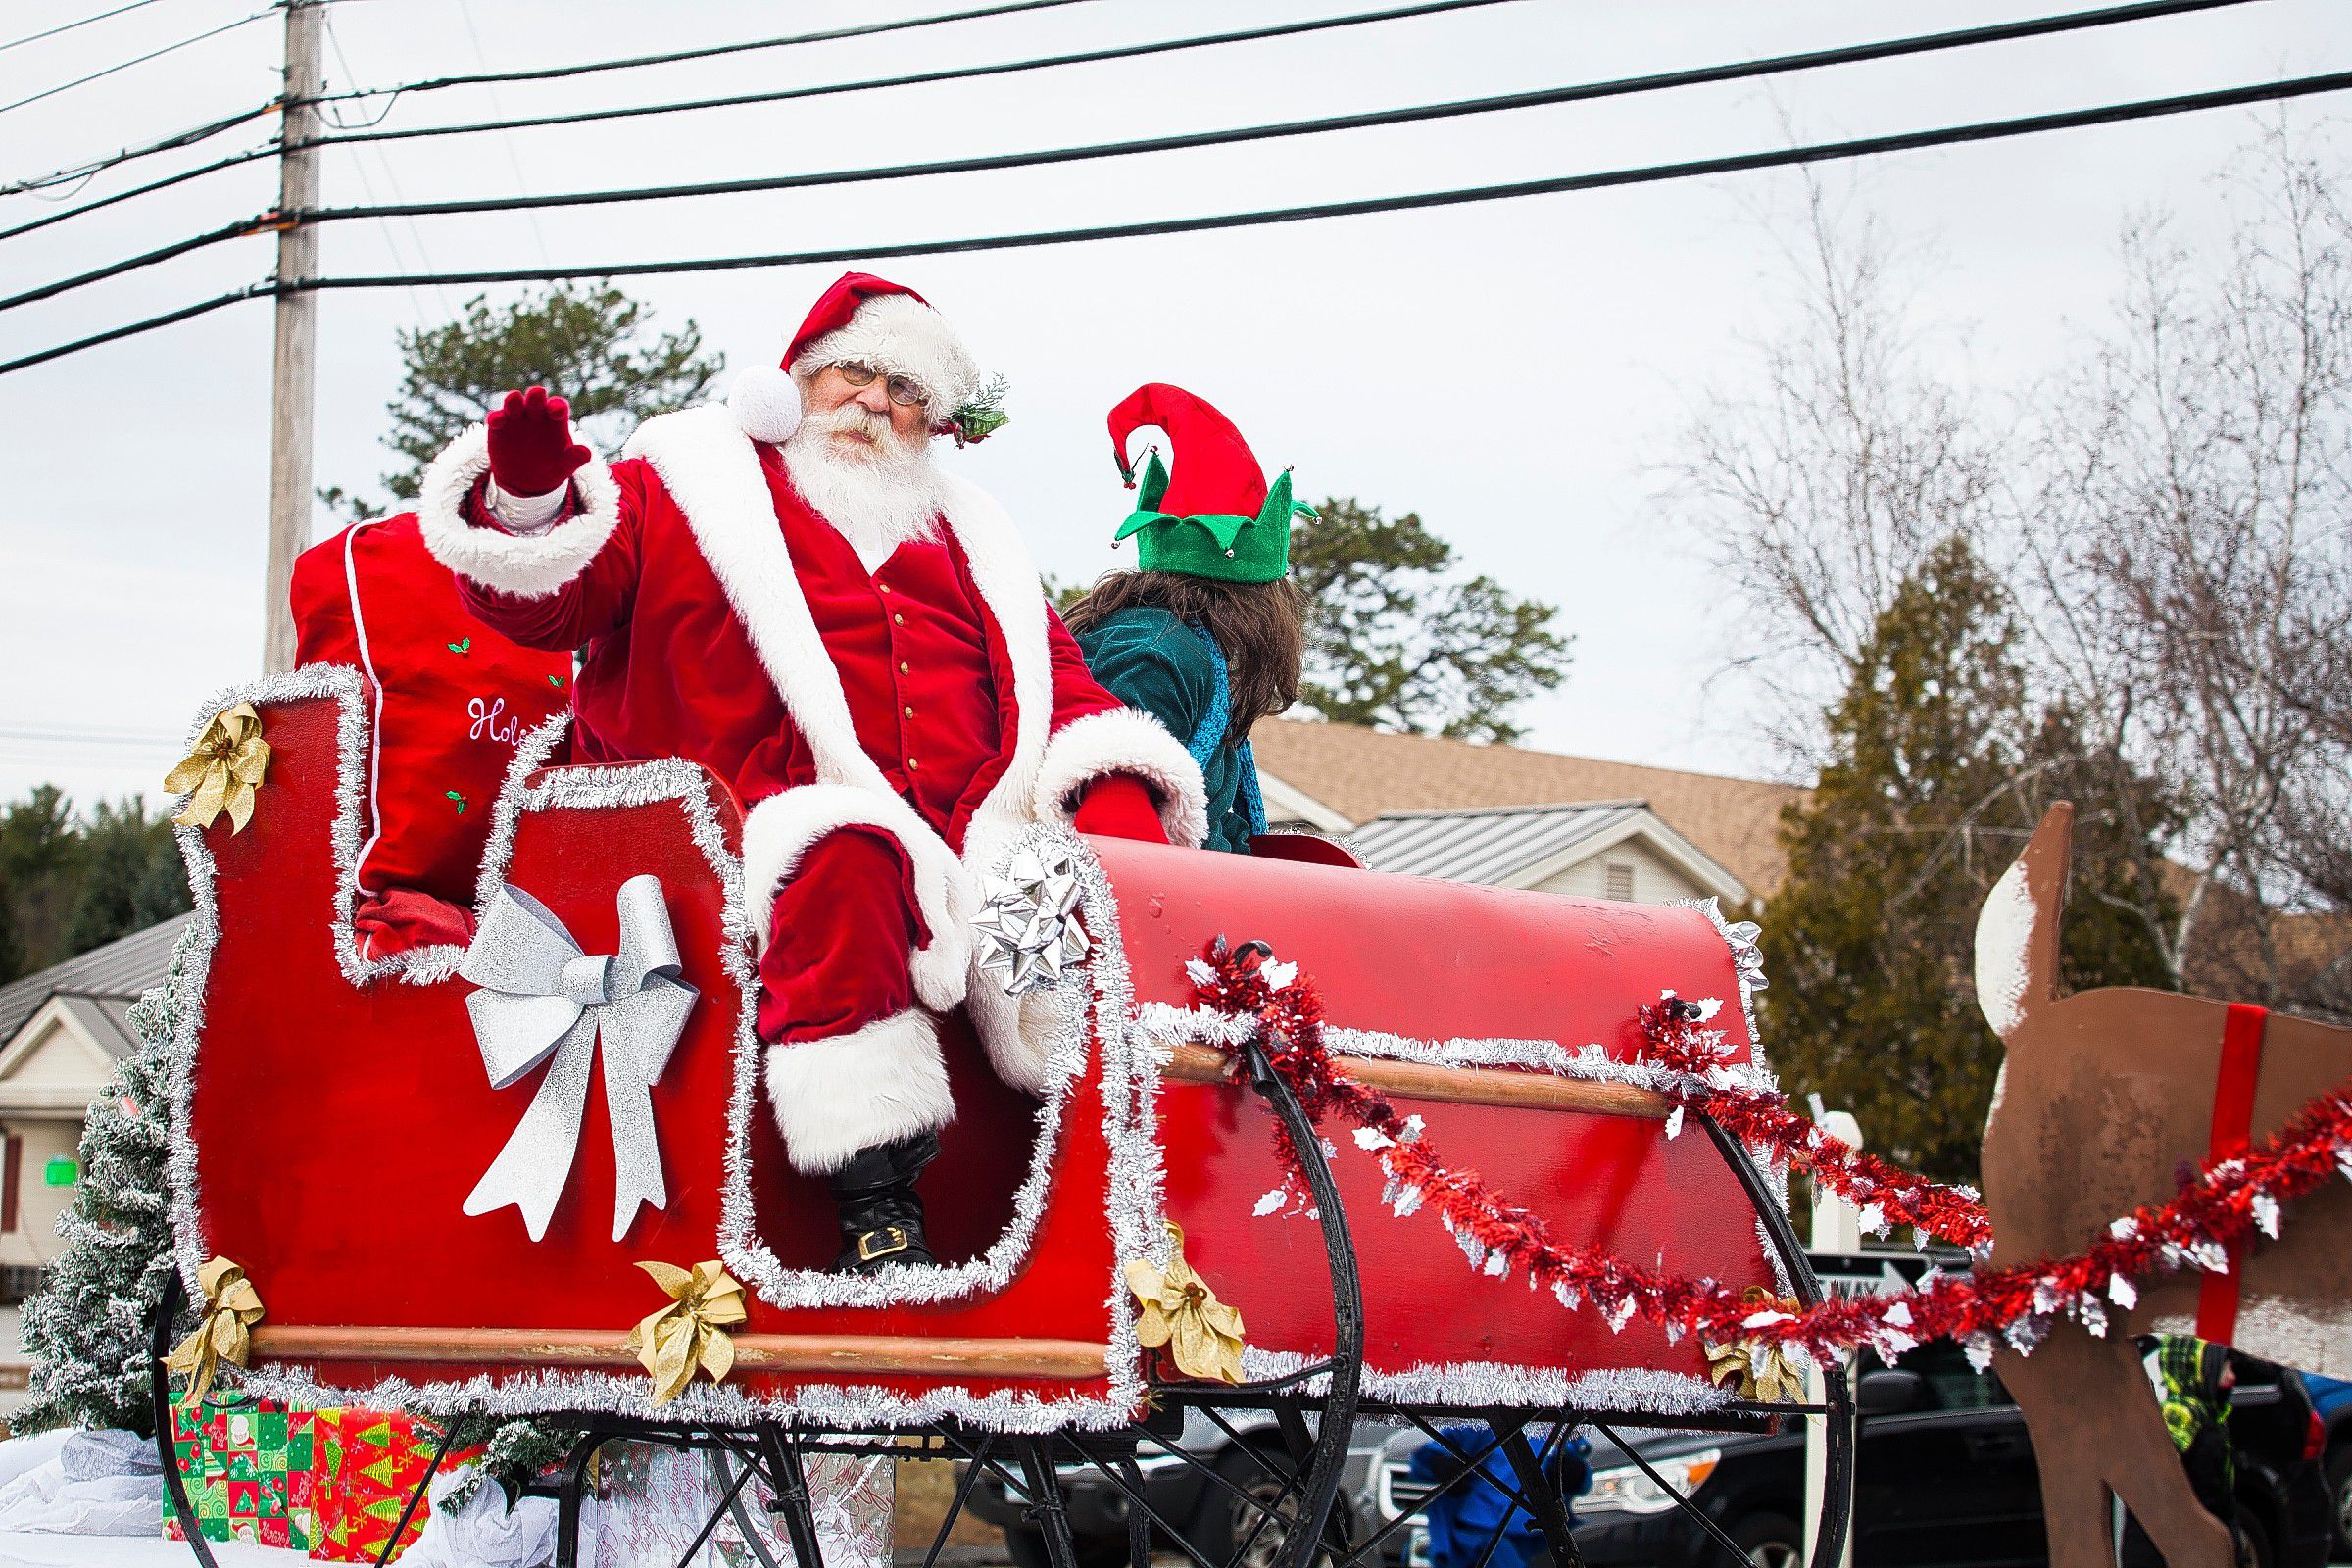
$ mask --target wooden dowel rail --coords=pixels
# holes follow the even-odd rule
[[[870,1335],[808,1335],[746,1333],[732,1336],[738,1373],[846,1373],[869,1375],[959,1374],[963,1376],[1074,1380],[1103,1377],[1106,1372],[1107,1347],[1090,1342],[1041,1339],[923,1338]],[[255,1357],[278,1360],[397,1363],[407,1362],[643,1369],[626,1345],[626,1330],[263,1325],[251,1331]]]
[[[1339,1055],[1332,1060],[1349,1076],[1392,1097],[1421,1101],[1616,1115],[1664,1121],[1674,1107],[1672,1102],[1657,1092],[1627,1085],[1558,1077],[1547,1073]],[[1161,1072],[1170,1080],[1192,1083],[1215,1083],[1227,1079],[1230,1058],[1212,1047],[1182,1043],[1172,1048]]]

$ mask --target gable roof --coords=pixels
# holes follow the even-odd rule
[[[1477,808],[1471,810],[1389,813],[1360,826],[1349,837],[1368,864],[1377,869],[1484,885],[1522,888],[1540,885],[1567,868],[1630,839],[1639,839],[1682,870],[1706,893],[1738,902],[1748,892],[1732,873],[1662,821],[1640,801]]]
[[[1761,897],[1779,890],[1788,861],[1777,838],[1781,808],[1810,796],[1802,787],[1442,738],[1382,732],[1358,725],[1268,718],[1254,726],[1250,739],[1260,769],[1358,824],[1401,811],[1600,802],[1644,801],[1661,820]]]
[[[183,913],[0,987],[0,1043],[13,1038],[50,997],[62,994],[98,1001],[111,1000],[126,1004],[166,978],[172,951],[191,916]]]

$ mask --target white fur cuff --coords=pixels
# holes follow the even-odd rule
[[[1184,746],[1153,716],[1130,708],[1089,714],[1066,724],[1048,738],[1033,800],[1038,819],[1069,823],[1083,786],[1099,778],[1119,772],[1139,777],[1154,795],[1162,824],[1172,844],[1198,848],[1207,834],[1206,798],[1200,768]]]
[[[743,908],[760,950],[768,942],[773,896],[794,873],[808,849],[829,832],[857,826],[878,830],[896,842],[911,862],[918,908],[930,931],[930,942],[910,956],[911,975],[918,1001],[935,1010],[948,1010],[962,1000],[972,952],[968,915],[977,906],[967,895],[967,873],[936,833],[897,797],[844,785],[810,784],[788,789],[756,804],[746,818],[743,841]]]
[[[937,1130],[953,1119],[954,1105],[933,1020],[924,1011],[908,1010],[876,1021],[843,1036],[768,1045],[765,1060],[769,1103],[795,1170],[821,1176],[839,1168],[861,1150]]]
[[[578,576],[603,549],[619,522],[619,489],[607,466],[593,460],[572,474],[571,486],[578,508],[574,514],[538,533],[523,535],[469,522],[465,515],[466,503],[488,468],[487,426],[474,425],[450,443],[429,465],[422,478],[416,508],[421,535],[431,555],[455,572],[486,588],[526,599],[545,599]]]

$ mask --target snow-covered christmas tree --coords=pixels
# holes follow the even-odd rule
[[[155,1419],[149,1377],[151,1328],[172,1260],[166,1186],[168,1089],[172,1044],[180,1022],[181,956],[175,954],[168,980],[129,1009],[140,1049],[122,1064],[119,1079],[90,1107],[79,1148],[80,1173],[74,1207],[59,1220],[66,1246],[41,1290],[23,1309],[23,1347],[31,1363],[32,1400],[12,1419],[14,1431],[26,1432],[61,1426],[126,1428],[151,1435]]]

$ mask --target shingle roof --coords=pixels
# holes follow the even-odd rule
[[[137,1047],[136,1035],[127,1018],[131,1001],[113,997],[90,997],[67,993],[55,997],[61,1005],[72,1012],[88,1036],[118,1060],[135,1054]]]
[[[112,1000],[125,1004],[165,979],[173,948],[190,917],[184,913],[94,949],[0,988],[0,1042],[12,1038],[51,996],[62,993],[96,1000]]]
[[[1641,803],[1608,802],[1561,806],[1509,808],[1383,815],[1357,827],[1350,838],[1374,869],[1489,885],[1499,883],[1555,854],[1642,814]]]
[[[1259,767],[1359,824],[1396,811],[1643,800],[1660,818],[1761,896],[1777,892],[1788,866],[1777,836],[1781,808],[1809,795],[1801,787],[1432,737],[1384,733],[1361,726],[1271,718],[1256,725],[1250,736]]]

